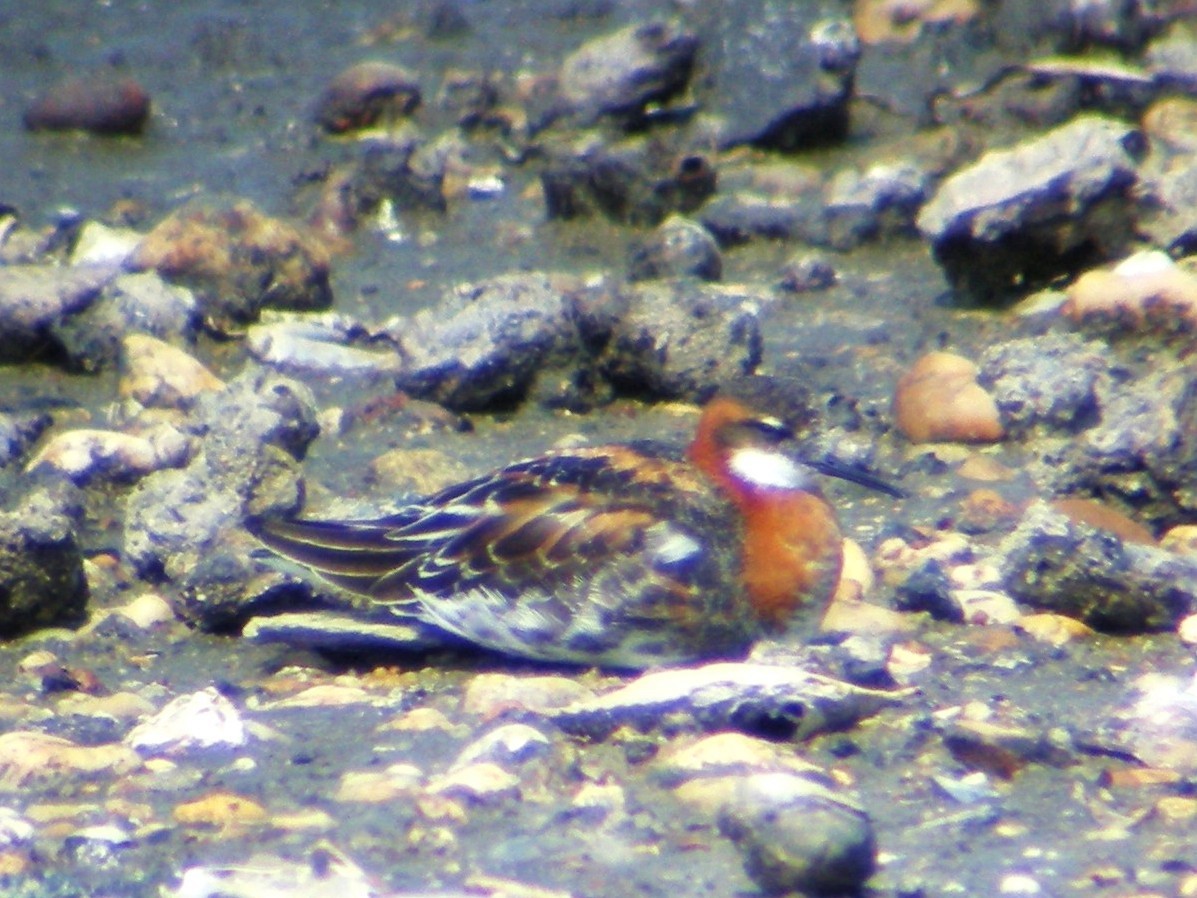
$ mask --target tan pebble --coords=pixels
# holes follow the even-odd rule
[[[214,826],[224,828],[239,825],[248,825],[264,823],[268,818],[267,812],[260,804],[247,797],[227,792],[216,792],[194,801],[178,805],[171,814],[176,822],[186,825]]]
[[[1182,151],[1186,153],[1197,153],[1197,101],[1189,97],[1169,96],[1151,103],[1141,118],[1142,126],[1152,145],[1163,144],[1175,151]]]
[[[325,811],[317,809],[307,809],[299,811],[276,815],[270,819],[271,825],[277,829],[289,832],[322,832],[334,830],[338,825],[338,821]]]
[[[574,793],[570,800],[571,807],[580,810],[595,810],[602,811],[606,815],[623,812],[626,805],[626,792],[623,786],[613,783],[604,783],[586,782]]]
[[[1165,532],[1160,540],[1160,547],[1169,551],[1181,554],[1197,556],[1197,525],[1178,525]]]
[[[887,671],[896,683],[906,685],[911,683],[921,674],[929,669],[934,659],[934,655],[929,648],[919,643],[898,643],[891,647],[886,666]]]
[[[1075,641],[1089,639],[1096,635],[1095,631],[1077,619],[1058,614],[1044,613],[1022,615],[1017,622],[1017,629],[1038,641],[1055,646],[1061,646]]]
[[[1166,768],[1152,767],[1123,767],[1103,770],[1099,777],[1098,783],[1105,788],[1141,788],[1179,783],[1182,777],[1178,771]]]
[[[730,803],[743,779],[740,775],[714,776],[685,781],[673,789],[673,796],[684,804],[703,812],[704,816],[717,817],[720,811]]]
[[[456,799],[448,795],[424,792],[416,800],[416,807],[422,817],[427,821],[434,822],[465,823],[468,819],[468,815],[464,806]]]
[[[920,0],[916,3],[909,0],[863,0],[853,5],[853,20],[859,40],[866,44],[891,43],[910,43],[918,39],[925,29],[938,31],[954,24],[962,24],[976,17],[981,12],[977,0]]]
[[[379,731],[420,732],[427,732],[438,731],[451,732],[456,728],[444,713],[434,708],[414,708],[398,716],[379,727]]]
[[[224,388],[224,383],[205,366],[186,352],[157,338],[132,332],[122,341],[122,372],[119,385],[120,395],[125,398],[132,398],[144,406],[168,408],[186,408],[205,392],[214,392]]]
[[[33,823],[41,824],[66,823],[72,830],[77,827],[78,823],[96,812],[95,805],[62,802],[39,802],[28,805],[22,812],[23,816]]]
[[[971,625],[988,626],[999,624],[1012,624],[1021,619],[1021,612],[1013,598],[1004,592],[986,589],[957,589],[952,591],[953,598],[962,611],[964,622]]]
[[[76,479],[106,476],[117,479],[143,476],[161,468],[183,465],[189,455],[191,442],[174,428],[166,427],[142,435],[87,428],[62,432],[52,437],[28,463],[26,470],[31,471],[41,468],[49,468]]]
[[[839,582],[832,602],[848,599],[860,601],[869,595],[875,587],[875,577],[869,559],[859,543],[851,539],[843,539],[843,560]]]
[[[961,502],[962,523],[966,523],[972,528],[988,531],[997,529],[1016,520],[1020,516],[1021,510],[1017,504],[1007,499],[995,490],[987,488],[972,490]]]
[[[351,771],[344,774],[341,778],[335,797],[338,802],[381,803],[412,794],[420,787],[424,776],[423,771],[413,765],[405,763],[395,763],[381,771]]]
[[[1197,323],[1197,277],[1179,267],[1164,253],[1157,251],[1146,251],[1130,257],[1111,270],[1097,270],[1084,273],[1068,290],[1068,298],[1063,307],[1062,312],[1074,321],[1099,320],[1113,320],[1131,327],[1138,327],[1150,321],[1156,321],[1167,327],[1174,327],[1179,320]]]
[[[937,442],[996,442],[1005,437],[995,399],[975,381],[979,370],[973,362],[961,356],[945,352],[932,352],[922,357],[899,379],[894,398],[894,412],[899,430],[914,443]]]
[[[272,709],[301,708],[342,707],[359,704],[366,704],[374,702],[378,698],[359,686],[335,684],[320,684],[308,688],[296,694],[271,703],[265,707]]]
[[[844,633],[868,635],[879,635],[911,632],[916,626],[909,616],[885,607],[858,600],[838,598],[827,606],[819,625],[820,631],[826,633]]]
[[[1074,522],[1085,524],[1112,533],[1125,542],[1154,546],[1158,543],[1151,531],[1146,527],[1107,505],[1086,497],[1063,497],[1052,500],[1050,505]]]
[[[0,735],[0,788],[17,788],[62,777],[104,772],[120,775],[140,767],[141,759],[132,749],[120,744],[81,746],[61,737],[33,731],[15,731]]]
[[[785,752],[775,743],[734,732],[726,732],[704,737],[667,748],[653,761],[654,774],[676,778],[692,778],[698,776],[721,775],[729,772],[742,773],[783,769],[802,772],[815,771],[821,769],[789,752]]]
[[[32,674],[50,666],[59,664],[59,660],[55,654],[47,650],[36,650],[18,661],[17,666],[18,671],[25,674]]]
[[[104,717],[120,721],[135,721],[155,711],[154,705],[146,699],[128,691],[98,696],[76,693],[71,693],[60,706],[61,710],[78,715],[96,717]]]
[[[976,453],[971,453],[960,465],[957,469],[957,473],[960,477],[971,480],[983,482],[990,482],[1009,481],[1015,478],[1017,472],[993,458],[989,456]]]
[[[143,593],[116,611],[140,629],[149,629],[157,625],[175,620],[174,611],[169,602],[161,595],[157,593]]]
[[[1197,614],[1192,614],[1187,616],[1180,621],[1177,628],[1178,637],[1185,645],[1197,645]]]
[[[9,849],[0,852],[0,878],[21,876],[28,872],[32,866],[32,860],[27,853],[18,849]]]
[[[519,798],[519,779],[505,769],[496,764],[488,762],[480,762],[458,768],[434,780],[428,788],[431,793],[479,802],[486,802],[508,798]]]
[[[541,714],[562,708],[579,701],[594,697],[594,691],[575,680],[560,676],[516,676],[504,674],[483,674],[473,678],[466,688],[463,703],[464,712],[490,720],[510,711],[524,711]]]

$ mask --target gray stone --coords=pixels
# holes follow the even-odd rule
[[[1127,543],[1111,533],[1072,520],[1041,501],[1029,508],[1015,530],[1005,539],[999,550],[1004,584],[1019,602],[1078,619],[1096,629],[1127,634],[1170,628],[1197,607],[1197,560],[1150,546]]]
[[[33,489],[0,515],[0,638],[10,638],[46,626],[82,623],[88,600],[88,588],[83,569],[83,557],[75,534],[81,512],[75,492],[61,484]]]
[[[559,91],[566,106],[587,121],[606,115],[634,123],[645,115],[646,106],[667,101],[684,89],[689,79],[698,47],[698,38],[675,20],[629,26],[614,33],[590,41],[568,56],[562,64],[559,80]]]
[[[1116,256],[1132,238],[1138,209],[1132,192],[1139,179],[1135,154],[1141,139],[1136,129],[1120,121],[1095,115],[1084,115],[1041,136],[1009,149],[992,151],[947,178],[919,214],[917,223],[953,286],[971,299],[989,300],[1005,296],[1079,267],[1083,263]]]
[[[720,122],[720,141],[725,145],[752,143],[787,149],[840,139],[847,131],[849,98],[860,47],[852,25],[839,4],[785,2],[781,0],[752,0],[733,4],[708,4],[695,10],[703,45],[702,62],[712,86],[701,94],[702,106]]]
[[[654,232],[634,246],[630,254],[628,269],[629,279],[634,281],[681,276],[692,276],[709,281],[717,281],[721,279],[723,263],[718,245],[710,232],[697,222],[675,215],[663,222]]]
[[[144,577],[180,579],[194,570],[200,558],[208,560],[218,534],[247,514],[263,514],[282,507],[293,508],[301,501],[297,460],[318,432],[310,393],[299,384],[252,369],[230,382],[225,390],[199,398],[189,424],[200,438],[200,448],[185,468],[158,472],[142,480],[127,499],[123,555]]]
[[[843,895],[857,893],[876,869],[876,846],[872,824],[864,809],[813,777],[782,773],[763,773],[743,778],[719,819],[720,829],[735,842],[743,854],[746,871],[766,894],[790,893]]]
[[[53,336],[54,328],[73,315],[77,315],[94,302],[117,273],[114,266],[92,266],[68,268],[31,264],[18,264],[0,267],[0,361],[20,361],[36,356],[45,359],[48,342],[52,346],[59,345]]]
[[[997,403],[1003,425],[1009,434],[1020,434],[1038,426],[1070,433],[1077,433],[1096,423],[1099,415],[1099,395],[1114,374],[1108,346],[1071,334],[1048,334],[994,344],[981,354],[978,382],[987,389]]]

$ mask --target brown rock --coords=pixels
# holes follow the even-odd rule
[[[894,401],[894,411],[898,427],[907,438],[916,443],[941,441],[994,442],[1003,439],[1004,433],[994,398],[976,382],[978,368],[973,362],[959,355],[939,351],[929,353],[918,360],[899,380]]]
[[[1061,312],[1076,322],[1111,321],[1126,327],[1137,328],[1149,324],[1171,329],[1179,325],[1197,325],[1197,277],[1176,265],[1166,254],[1158,251],[1136,253],[1111,270],[1101,269],[1085,273],[1070,286]]]
[[[316,120],[327,132],[338,133],[371,126],[380,121],[410,114],[421,103],[421,92],[413,74],[401,66],[381,61],[366,61],[349,67],[336,76],[319,102],[315,115]]]
[[[1077,619],[1063,615],[1050,613],[1022,615],[1017,622],[1016,628],[1038,641],[1055,646],[1059,646],[1072,642],[1093,637],[1096,632]]]
[[[181,282],[197,293],[207,326],[222,333],[237,332],[243,324],[256,320],[263,306],[308,311],[326,308],[333,302],[329,280],[331,260],[326,247],[309,233],[288,222],[265,215],[247,200],[221,207],[192,206],[170,215],[152,229],[127,262],[132,270],[155,270],[165,279]]]
[[[1051,506],[1074,522],[1085,524],[1112,533],[1125,542],[1130,542],[1142,545],[1154,546],[1158,544],[1151,531],[1145,526],[1112,508],[1097,501],[1083,497],[1063,497],[1051,501]]]
[[[183,350],[148,335],[130,332],[122,343],[122,373],[119,387],[120,395],[133,398],[142,405],[169,408],[188,408],[203,392],[213,392],[223,388],[224,383],[200,362]]]
[[[24,125],[30,130],[82,130],[102,135],[137,134],[142,132],[150,113],[150,97],[134,79],[101,75],[67,79],[55,85],[30,105],[24,113]]]

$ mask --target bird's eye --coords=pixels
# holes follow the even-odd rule
[[[794,432],[779,419],[772,417],[763,417],[746,421],[742,424],[758,437],[771,444],[777,444],[794,438]]]

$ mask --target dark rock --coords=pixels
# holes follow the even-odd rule
[[[1047,487],[1055,492],[1078,493],[1089,492],[1134,509],[1137,518],[1158,527],[1191,520],[1197,509],[1197,378],[1181,364],[1160,362],[1157,368],[1135,382],[1117,384],[1103,395],[1100,408],[1101,421],[1072,441],[1063,457],[1050,462],[1045,478]]]
[[[617,310],[596,361],[598,372],[620,392],[664,398],[704,399],[720,384],[754,372],[761,359],[763,341],[760,326],[761,297],[740,287],[699,284],[683,281],[644,282],[584,310],[584,334],[590,346],[597,330],[595,322]]]
[[[414,396],[434,401],[457,410],[469,410],[516,403],[525,397],[542,371],[576,356],[577,333],[559,287],[555,287],[548,276],[541,274],[513,274],[451,289],[438,306],[421,312],[391,331],[405,358],[404,370],[395,377],[398,387]]]
[[[606,115],[633,126],[641,122],[649,105],[667,102],[685,88],[689,80],[698,46],[698,38],[674,20],[631,26],[586,43],[563,61],[559,79],[559,91],[566,106],[586,122]]]
[[[182,339],[189,342],[194,341],[199,323],[199,307],[193,294],[187,288],[166,283],[155,271],[120,275],[107,284],[96,301],[76,315],[69,316],[51,329],[73,366],[86,371],[96,371],[110,367],[119,359],[122,338],[131,331],[138,331],[166,340]]]
[[[978,382],[987,389],[997,403],[1003,426],[1009,434],[1022,433],[1039,426],[1075,434],[1097,423],[1099,415],[1099,394],[1114,373],[1107,346],[1068,334],[1050,334],[998,343],[983,352]]]
[[[22,459],[29,448],[43,434],[53,421],[51,415],[40,412],[0,412],[0,469]]]
[[[1197,165],[1181,159],[1168,165],[1166,170],[1150,179],[1150,193],[1156,205],[1143,223],[1143,227],[1154,243],[1176,253],[1191,253],[1197,249]]]
[[[73,78],[58,83],[31,104],[24,113],[24,125],[30,130],[82,130],[101,135],[141,134],[150,114],[150,97],[134,79],[102,75]]]
[[[1030,507],[1014,532],[1001,544],[1000,555],[1004,582],[1009,592],[1021,602],[1078,619],[1096,629],[1119,633],[1136,633],[1173,628],[1182,617],[1197,609],[1197,560],[1153,547],[1124,542],[1111,533],[1073,520],[1039,501]]]
[[[693,213],[715,192],[716,172],[704,156],[693,153],[679,153],[637,138],[616,144],[592,142],[579,148],[548,148],[548,159],[540,175],[548,218],[570,219],[601,214],[617,222],[642,226],[659,224],[670,212]]]
[[[895,590],[895,606],[900,610],[910,612],[926,612],[936,619],[959,623],[964,621],[963,609],[953,596],[952,585],[942,565],[934,559],[929,559],[913,570]]]
[[[409,115],[421,102],[420,87],[412,73],[400,66],[388,62],[368,61],[353,65],[336,76],[317,105],[315,117],[318,124],[332,134],[368,127],[380,121]]]
[[[914,164],[897,163],[875,166],[863,173],[848,170],[838,173],[828,186],[825,204],[829,242],[837,249],[846,250],[865,242],[883,236],[915,233],[915,216],[926,198],[929,179],[927,173]]]
[[[77,541],[76,528],[82,514],[74,490],[56,485],[35,489],[21,498],[11,509],[0,514],[0,638],[10,638],[41,627],[76,624],[82,621],[88,601],[88,592],[81,551]]]
[[[507,275],[453,289],[441,304],[387,328],[386,335],[397,344],[404,365],[394,380],[403,392],[461,411],[508,407],[531,398],[545,405],[584,408],[610,397],[612,391],[659,398],[699,398],[709,395],[721,383],[753,372],[762,354],[759,315],[762,298],[739,288],[711,286],[690,281],[649,282],[627,288],[606,284],[584,288],[571,278],[555,280],[543,273]]]
[[[862,807],[835,792],[830,786],[811,777],[785,773],[763,773],[743,778],[719,818],[720,830],[735,842],[743,854],[746,871],[764,892],[771,895],[799,892],[803,894],[830,895],[856,894],[876,869],[876,846],[872,823]]]
[[[283,220],[267,216],[246,200],[219,207],[193,206],[170,215],[149,232],[129,261],[129,267],[136,271],[156,270],[163,278],[183,284],[195,291],[207,326],[220,333],[229,333],[256,319],[264,306],[309,311],[331,305],[330,258],[327,249],[312,235]]]
[[[985,82],[981,89],[956,92],[945,90],[936,93],[931,100],[934,120],[940,124],[962,128],[979,124],[996,134],[1006,129],[1032,127],[1039,130],[1058,126],[1073,118],[1083,106],[1085,84],[1090,80],[1087,76],[1073,72],[1036,73],[1019,68],[1004,68]]]
[[[1138,132],[1120,121],[1090,115],[1081,117],[1038,138],[1008,150],[989,152],[974,164],[949,176],[918,216],[918,227],[933,244],[934,255],[955,288],[970,298],[985,300],[1000,298],[1092,262],[1118,255],[1132,236],[1137,209],[1132,192],[1139,179],[1133,151],[1137,150]]]
[[[112,266],[89,266],[77,268],[64,268],[41,265],[20,264],[0,267],[0,361],[13,361],[62,356],[66,350],[54,336],[54,329],[72,316],[79,314],[94,302],[117,273]]]
[[[319,229],[333,233],[350,233],[364,221],[375,214],[385,202],[398,209],[443,212],[447,207],[444,191],[444,156],[433,152],[419,152],[424,142],[412,135],[403,138],[368,141],[358,159],[331,172],[323,181],[309,221]]]
[[[722,257],[714,237],[702,225],[679,216],[671,216],[650,235],[633,247],[629,260],[629,279],[633,281],[680,276],[694,276],[707,281],[719,281],[722,274]]]
[[[824,290],[834,286],[838,279],[837,271],[831,262],[819,256],[799,256],[785,263],[780,272],[779,289],[791,293],[804,293]]]
[[[1093,0],[1093,2],[1047,4],[1045,8],[1052,9],[1055,14],[1051,24],[1063,39],[1068,50],[1074,52],[1093,46],[1116,48],[1125,52],[1134,52],[1141,49],[1145,40],[1159,27],[1158,17],[1163,9],[1149,4],[1128,3],[1123,0]]]
[[[469,20],[460,4],[451,0],[436,0],[426,12],[424,28],[425,34],[432,40],[448,40],[460,37],[470,32],[470,25]]]
[[[259,370],[250,370],[230,382],[222,392],[203,395],[197,402],[189,423],[201,439],[200,449],[185,468],[158,472],[141,480],[127,500],[124,539],[124,556],[143,577],[183,579],[212,548],[221,532],[248,514],[263,514],[278,509],[293,510],[300,502],[301,488],[297,462],[318,432],[309,392],[299,384]]]
[[[710,89],[701,98],[703,107],[720,121],[720,141],[725,145],[749,143],[785,149],[837,141],[847,132],[848,102],[860,49],[854,30],[839,4],[796,4],[778,0],[752,0],[733,4],[711,4],[696,9],[703,49],[702,64]]]
[[[815,190],[798,197],[771,197],[752,190],[738,190],[720,194],[703,207],[700,217],[703,225],[715,235],[722,246],[734,246],[758,239],[797,241],[818,245],[827,245],[829,241],[826,218],[821,197]]]
[[[1197,35],[1191,20],[1182,19],[1173,23],[1160,35],[1151,41],[1145,52],[1147,66],[1159,81],[1183,92],[1191,92],[1197,85]]]

